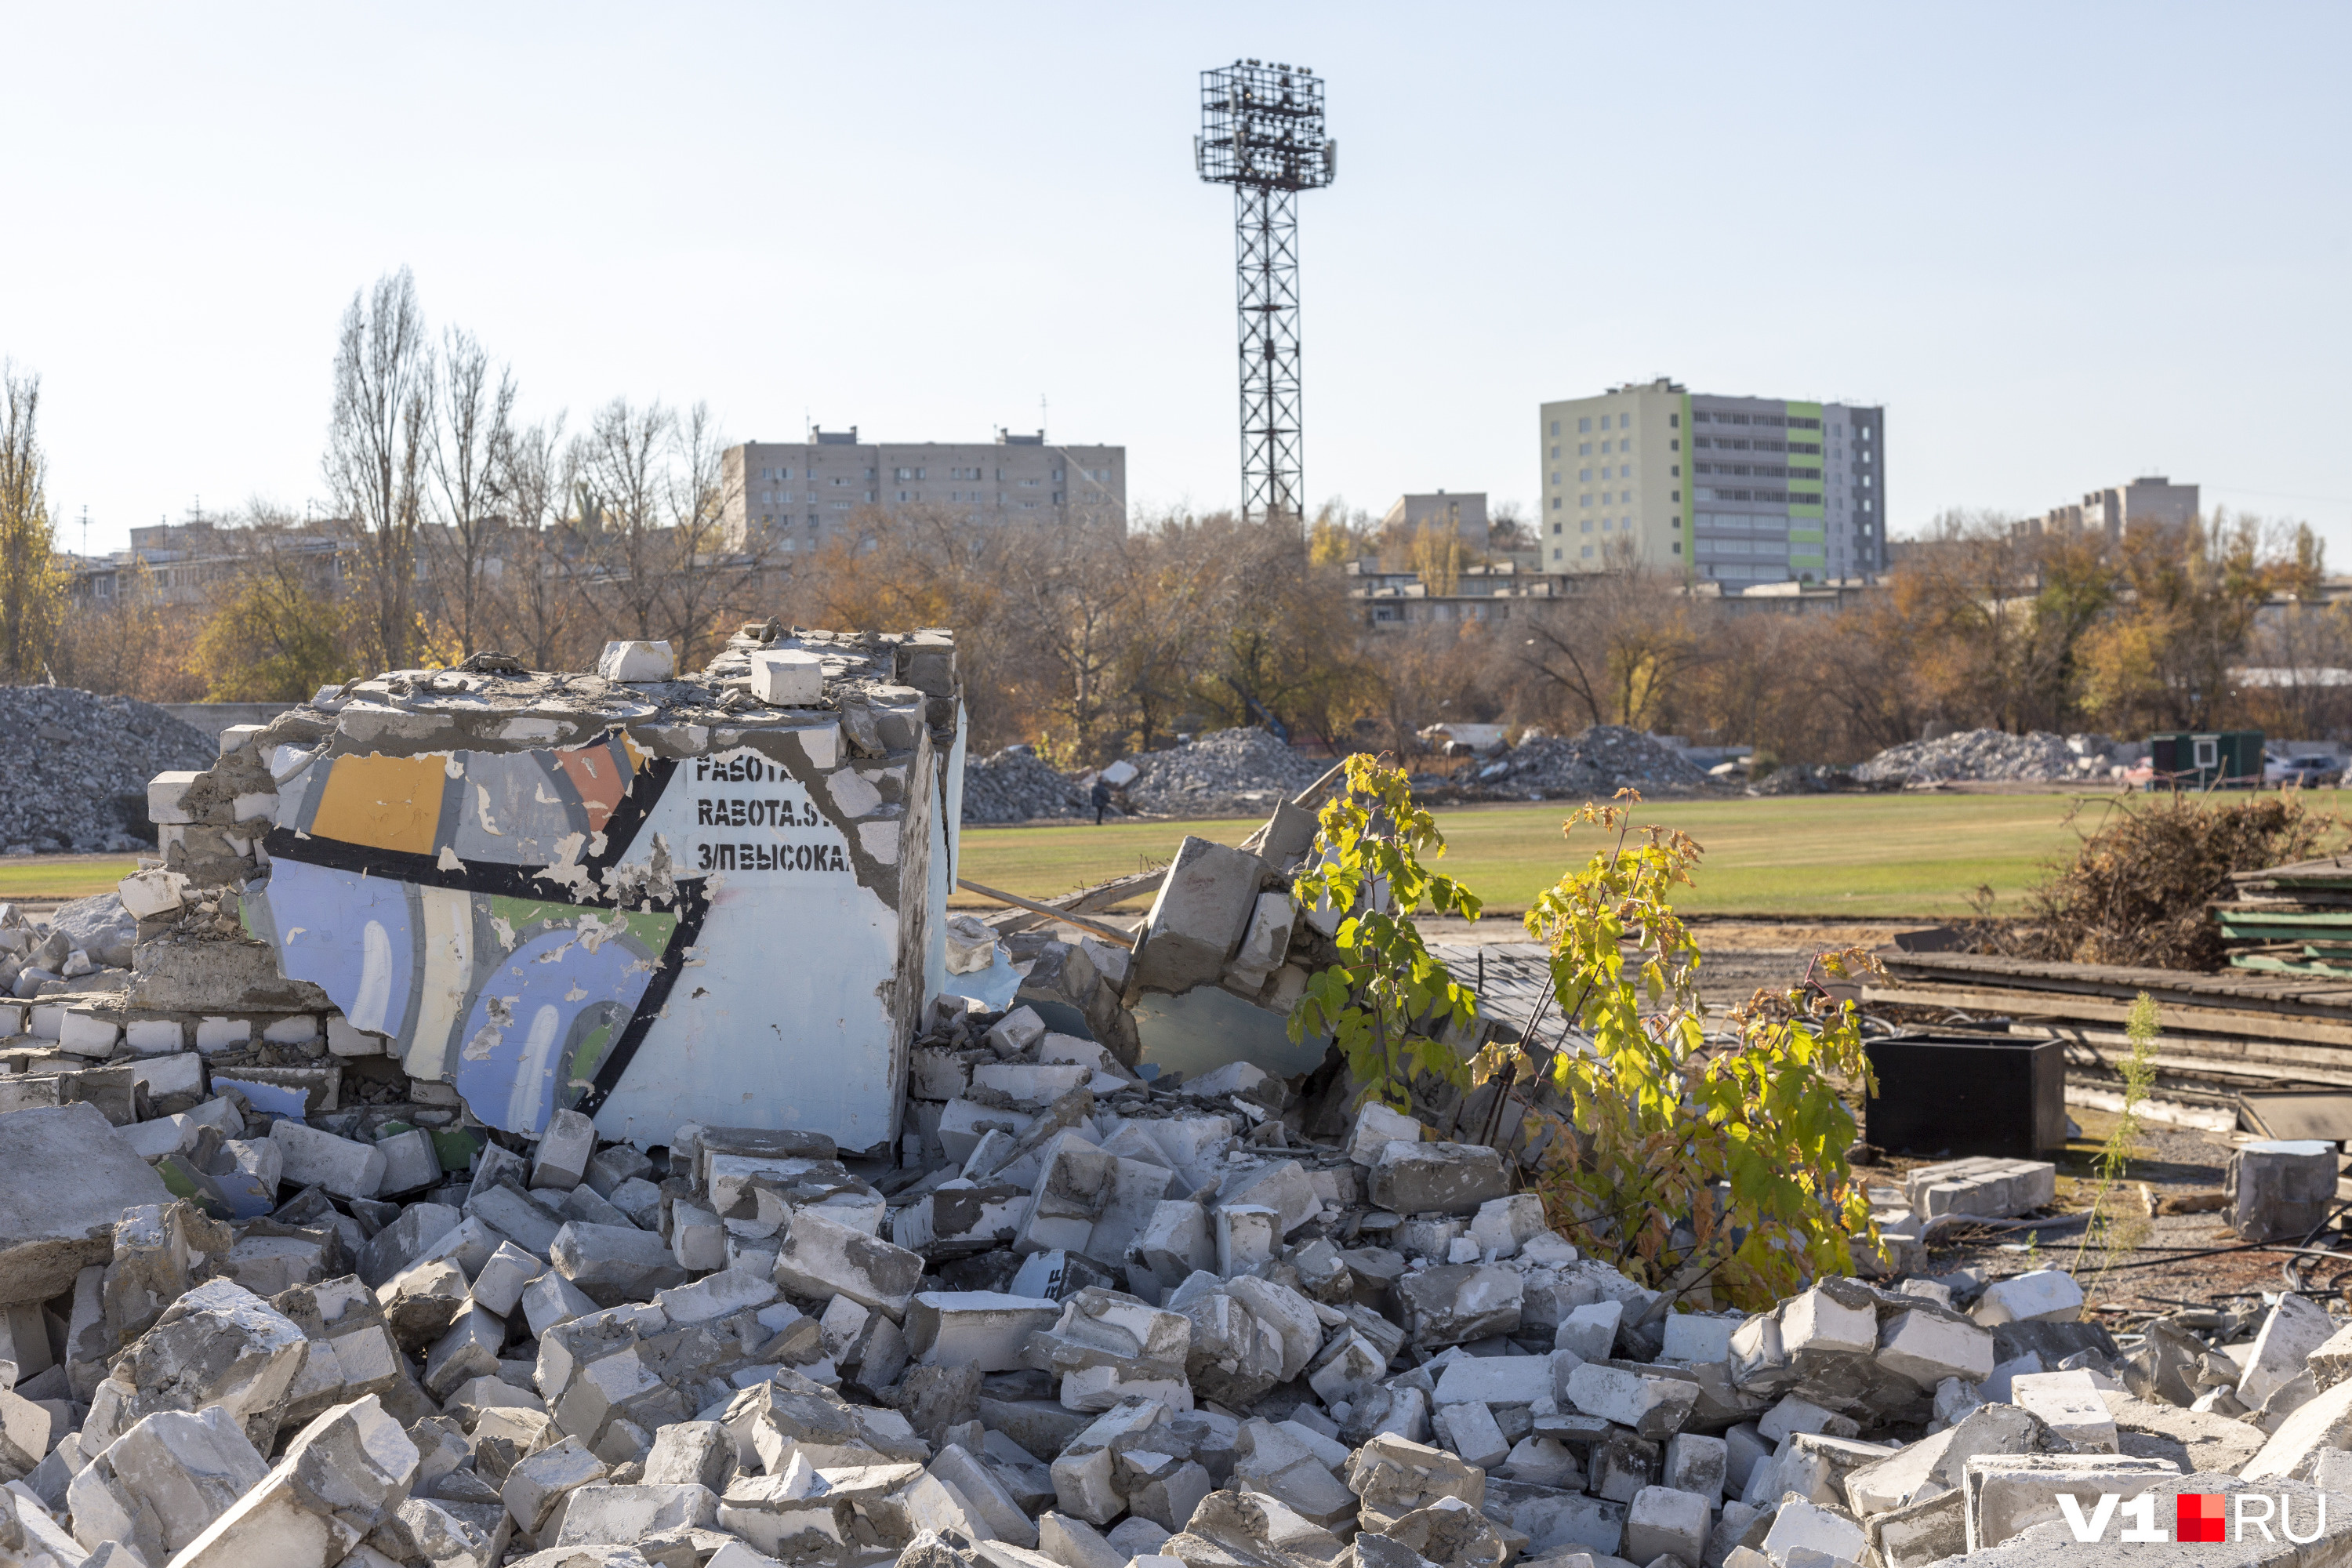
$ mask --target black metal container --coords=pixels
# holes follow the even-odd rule
[[[2037,1158],[2066,1143],[2063,1044],[1979,1035],[1912,1033],[1868,1040],[1864,1047],[1879,1086],[1864,1110],[1864,1137],[1870,1144],[1894,1154]]]

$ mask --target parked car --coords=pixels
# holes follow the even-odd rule
[[[2344,773],[2344,764],[2331,754],[2308,753],[2284,757],[2272,756],[2265,759],[2264,783],[2282,785],[2292,784],[2305,787],[2328,787],[2341,784]]]

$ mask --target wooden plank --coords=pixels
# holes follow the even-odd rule
[[[2120,1024],[2128,1021],[2132,1005],[2123,1000],[2063,993],[1952,985],[1909,986],[1865,984],[1863,1001],[1990,1013]],[[2190,1005],[2157,997],[2160,1024],[2168,1030],[2294,1040],[2352,1048],[2352,1024],[2229,1008]]]
[[[1045,902],[1058,913],[1088,913],[1105,910],[1164,880],[1164,868],[1128,874]],[[1025,905],[982,917],[1001,935],[1028,929],[1048,920]]]
[[[1947,984],[1960,980],[2061,994],[2133,997],[2143,990],[2205,1000],[2221,999],[2236,1005],[2265,1008],[2303,1016],[2336,1018],[2352,1023],[2352,988],[2316,982],[2257,980],[2239,974],[2026,961],[1976,954],[1882,952],[1878,954],[1890,975]]]
[[[1047,917],[1056,921],[1071,925],[1132,950],[1138,945],[1138,939],[1134,934],[1108,921],[1101,921],[972,882],[960,878],[957,885],[965,890]]]

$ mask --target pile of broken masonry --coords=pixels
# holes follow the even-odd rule
[[[280,1117],[263,1129],[230,1097],[194,1108],[198,1151],[160,1157],[177,1173],[227,1148],[289,1194],[269,1216],[228,1224],[172,1193],[124,1130],[85,1103],[1,1114],[0,1356],[0,1563],[58,1564],[404,1563],[756,1568],[767,1561],[961,1568],[1502,1568],[1509,1563],[1740,1568],[2040,1563],[2072,1535],[2058,1499],[2249,1491],[2307,1535],[2322,1492],[2352,1492],[2352,1329],[2292,1294],[2254,1324],[2160,1322],[2134,1348],[2087,1322],[2069,1276],[1822,1282],[1762,1316],[1677,1310],[1560,1239],[1490,1147],[1438,1142],[1400,1111],[1363,1106],[1341,1147],[1305,1142],[1286,1086],[1243,1064],[1165,1086],[1132,1079],[1100,1046],[1047,1032],[1032,1009],[979,1014],[947,1003],[927,1036],[928,1070],[983,1085],[1077,1079],[1039,1114],[951,1132],[950,1164],[866,1181],[820,1136],[694,1126],[651,1153],[598,1141],[587,1119],[563,1111],[527,1155],[492,1141],[463,1175]]]
[[[1145,1078],[1125,993],[1215,986],[1278,1015],[1336,918],[1265,885],[1255,855],[1186,839],[1141,950],[1020,932],[1005,948],[1029,965],[1008,1011],[946,994],[910,1021],[900,1140],[855,1151],[821,1133],[685,1122],[648,1147],[602,1139],[588,1114],[560,1108],[531,1135],[484,1126],[449,1082],[417,1077],[250,935],[261,834],[285,826],[268,760],[295,730],[402,721],[432,748],[454,723],[502,732],[530,703],[702,758],[767,729],[834,724],[867,769],[926,766],[939,692],[898,683],[945,664],[940,637],[853,639],[766,627],[738,636],[727,669],[791,641],[825,664],[824,707],[758,704],[719,664],[693,680],[502,677],[493,670],[387,678],[224,742],[212,770],[175,781],[167,865],[126,881],[130,920],[0,940],[34,987],[0,1009],[7,1048],[0,1114],[0,1568],[1762,1568],[2042,1563],[2100,1498],[2242,1493],[2298,1535],[2352,1523],[2352,1330],[2292,1294],[2259,1318],[2187,1313],[2123,1341],[2093,1323],[2065,1273],[1825,1280],[1759,1316],[1662,1300],[1558,1236],[1523,1180],[1541,1144],[1449,1142],[1467,1115],[1354,1107],[1327,1072],[1285,1080],[1245,1062]],[[1879,1206],[1912,1266],[1933,1223],[2045,1203],[2047,1172],[1964,1163],[1923,1173]],[[2332,1152],[2249,1163],[2240,1198],[2333,1206]],[[1286,802],[1260,840],[1276,868],[1306,851],[1312,818]],[[170,1001],[231,989],[235,1016]],[[922,826],[870,800],[858,817]]]

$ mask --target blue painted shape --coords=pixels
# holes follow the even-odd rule
[[[312,982],[325,990],[356,1028],[399,1037],[406,1029],[417,959],[410,889],[406,883],[282,859],[273,862],[267,897],[282,971],[290,978]]]
[[[482,978],[452,1055],[455,1086],[478,1118],[491,1127],[533,1136],[543,1131],[557,1104],[575,1048],[616,1006],[625,1017],[643,996],[659,958],[632,938],[610,933],[592,946],[576,928],[551,927],[522,942]]]
[[[304,1090],[286,1086],[254,1082],[215,1073],[211,1079],[214,1090],[232,1087],[244,1096],[256,1110],[301,1121],[307,1115],[307,1096]]]

